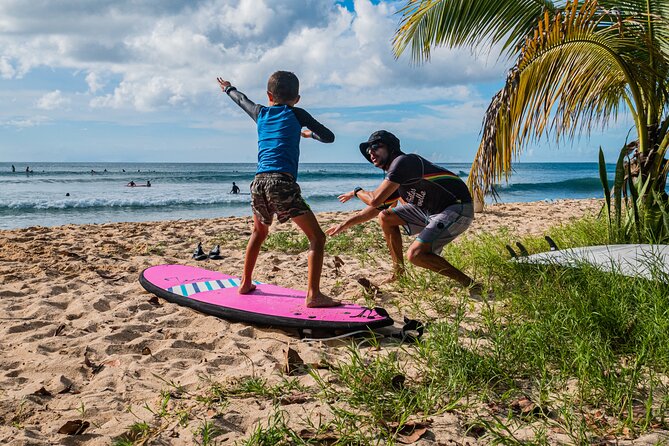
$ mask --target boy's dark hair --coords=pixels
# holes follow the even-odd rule
[[[286,71],[277,71],[272,74],[268,80],[267,87],[267,91],[273,95],[276,102],[290,101],[296,98],[299,94],[299,81],[297,77],[294,73]]]

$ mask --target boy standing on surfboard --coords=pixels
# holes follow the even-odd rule
[[[309,239],[307,307],[332,307],[342,303],[320,292],[320,280],[324,256],[325,236],[312,211],[301,196],[300,187],[296,182],[298,168],[300,137],[311,138],[324,143],[333,143],[335,135],[303,109],[294,107],[300,99],[298,78],[292,72],[278,71],[270,76],[267,86],[269,106],[255,104],[223,78],[217,78],[220,88],[256,122],[258,135],[258,165],[255,178],[251,185],[252,206],[254,227],[246,250],[242,280],[239,289],[240,294],[250,293],[256,288],[252,281],[252,275],[259,253],[275,214],[281,224],[291,218]]]

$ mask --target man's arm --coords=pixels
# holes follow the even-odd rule
[[[400,184],[385,179],[374,191],[367,191],[360,189],[357,192],[353,191],[343,195],[351,195],[349,199],[353,196],[357,196],[361,201],[367,205],[375,208],[383,205],[390,196],[399,188]]]
[[[255,103],[247,98],[247,96],[237,90],[236,87],[232,86],[229,81],[226,81],[220,78],[216,78],[222,90],[241,108],[256,122],[257,118],[262,106]]]
[[[370,220],[378,215],[382,210],[375,208],[371,206],[368,206],[351,217],[345,221],[337,225],[333,226],[329,228],[325,231],[329,236],[333,236],[338,234],[346,230],[351,227],[356,225]]]
[[[307,128],[312,132],[304,132],[301,134],[305,137],[310,137],[318,141],[325,143],[331,143],[335,141],[335,136],[329,129],[319,122],[303,109],[294,107],[293,110],[301,126]]]

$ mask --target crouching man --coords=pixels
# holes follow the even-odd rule
[[[417,154],[406,154],[401,151],[399,139],[390,132],[380,130],[373,133],[366,142],[360,143],[360,150],[363,156],[376,167],[386,171],[386,179],[373,191],[366,191],[359,187],[338,197],[342,203],[356,197],[368,206],[344,222],[328,229],[327,234],[333,237],[349,228],[378,216],[392,258],[394,270],[393,275],[384,282],[393,282],[405,272],[400,227],[409,235],[418,235],[407,251],[407,258],[413,264],[436,272],[452,279],[468,289],[472,297],[480,298],[484,288],[441,256],[442,249],[470,226],[474,216],[472,198],[466,185],[457,175],[428,161]],[[389,207],[401,199],[402,203],[394,207]]]

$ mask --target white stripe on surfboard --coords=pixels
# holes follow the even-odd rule
[[[186,297],[202,292],[211,291],[226,288],[230,288],[239,287],[240,283],[240,279],[234,278],[223,279],[199,282],[194,283],[177,285],[167,288],[167,291],[176,294]],[[258,281],[253,281],[254,284],[259,285],[262,283]],[[195,286],[199,290],[197,292]]]

